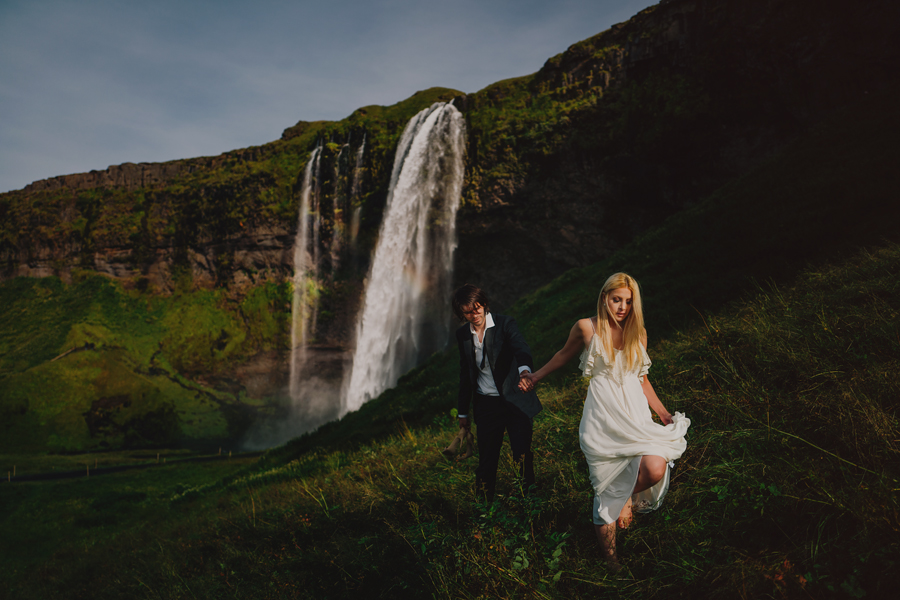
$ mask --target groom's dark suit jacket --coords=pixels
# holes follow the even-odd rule
[[[523,392],[518,389],[520,366],[528,366],[533,373],[533,362],[528,345],[519,331],[513,318],[491,313],[495,326],[487,329],[484,335],[484,348],[492,370],[494,382],[502,398],[516,406],[529,417],[533,418],[543,408],[535,392]],[[477,377],[477,370],[475,362],[475,348],[469,322],[465,324],[455,331],[460,355],[460,375],[458,405],[459,414],[469,415],[469,405],[476,391]]]

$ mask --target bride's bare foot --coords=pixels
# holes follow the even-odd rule
[[[617,559],[607,559],[606,562],[606,567],[613,573],[617,573],[625,567],[620,563],[619,563]]]
[[[630,496],[626,503],[623,507],[621,511],[617,520],[617,524],[618,528],[623,529],[627,529],[630,525],[632,521],[633,514],[632,513],[632,500]]]

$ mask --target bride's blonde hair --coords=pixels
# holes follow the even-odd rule
[[[615,361],[615,354],[612,342],[610,324],[611,319],[623,332],[624,343],[623,352],[628,372],[633,370],[636,363],[641,360],[641,340],[645,332],[640,291],[637,281],[628,274],[620,272],[614,274],[607,279],[602,288],[597,304],[597,332],[604,350],[611,361]],[[617,323],[608,310],[607,299],[610,292],[621,288],[628,288],[632,293],[632,300],[631,309],[623,324]]]

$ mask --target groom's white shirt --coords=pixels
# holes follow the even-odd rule
[[[473,342],[475,350],[475,364],[478,372],[476,384],[476,392],[486,396],[500,396],[499,392],[493,379],[492,372],[489,360],[484,360],[481,368],[484,352],[484,342],[478,340],[478,335],[473,325],[470,324],[470,331],[473,336]],[[485,319],[484,339],[487,337],[487,330],[495,326],[492,316],[489,312]]]

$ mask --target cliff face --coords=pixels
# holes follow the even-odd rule
[[[232,255],[242,273],[265,271],[281,278],[290,271],[292,234],[288,224],[276,219],[257,221],[250,229],[241,222],[221,240],[198,234],[192,247],[180,248],[169,226],[181,195],[179,181],[257,160],[263,152],[258,148],[249,148],[217,156],[178,160],[168,162],[113,165],[104,170],[60,176],[34,182],[21,190],[3,195],[0,212],[4,219],[5,243],[0,244],[0,278],[58,276],[70,282],[73,270],[90,269],[120,280],[128,286],[150,287],[164,293],[171,292],[174,284],[173,266],[185,267],[199,287],[211,287],[222,282],[217,259],[224,251]],[[248,280],[239,273],[232,283],[241,286]],[[218,194],[213,185],[199,192]]]
[[[122,238],[86,253],[84,244],[77,242],[58,244],[33,244],[25,256],[9,249],[0,253],[0,260],[8,265],[4,276],[43,277],[58,276],[67,283],[71,282],[73,272],[82,269],[92,270],[119,280],[127,287],[169,293],[174,289],[179,268],[187,272],[196,287],[211,288],[223,282],[223,277],[230,276],[226,281],[229,287],[238,289],[255,280],[249,274],[265,272],[267,279],[284,280],[292,275],[292,247],[295,233],[279,222],[262,223],[219,240],[204,240],[199,244],[186,248],[175,247],[173,238],[163,238],[157,246],[145,249],[140,263],[135,259],[135,247]],[[226,256],[228,263],[225,272],[221,263]],[[64,226],[73,222],[63,221]]]

